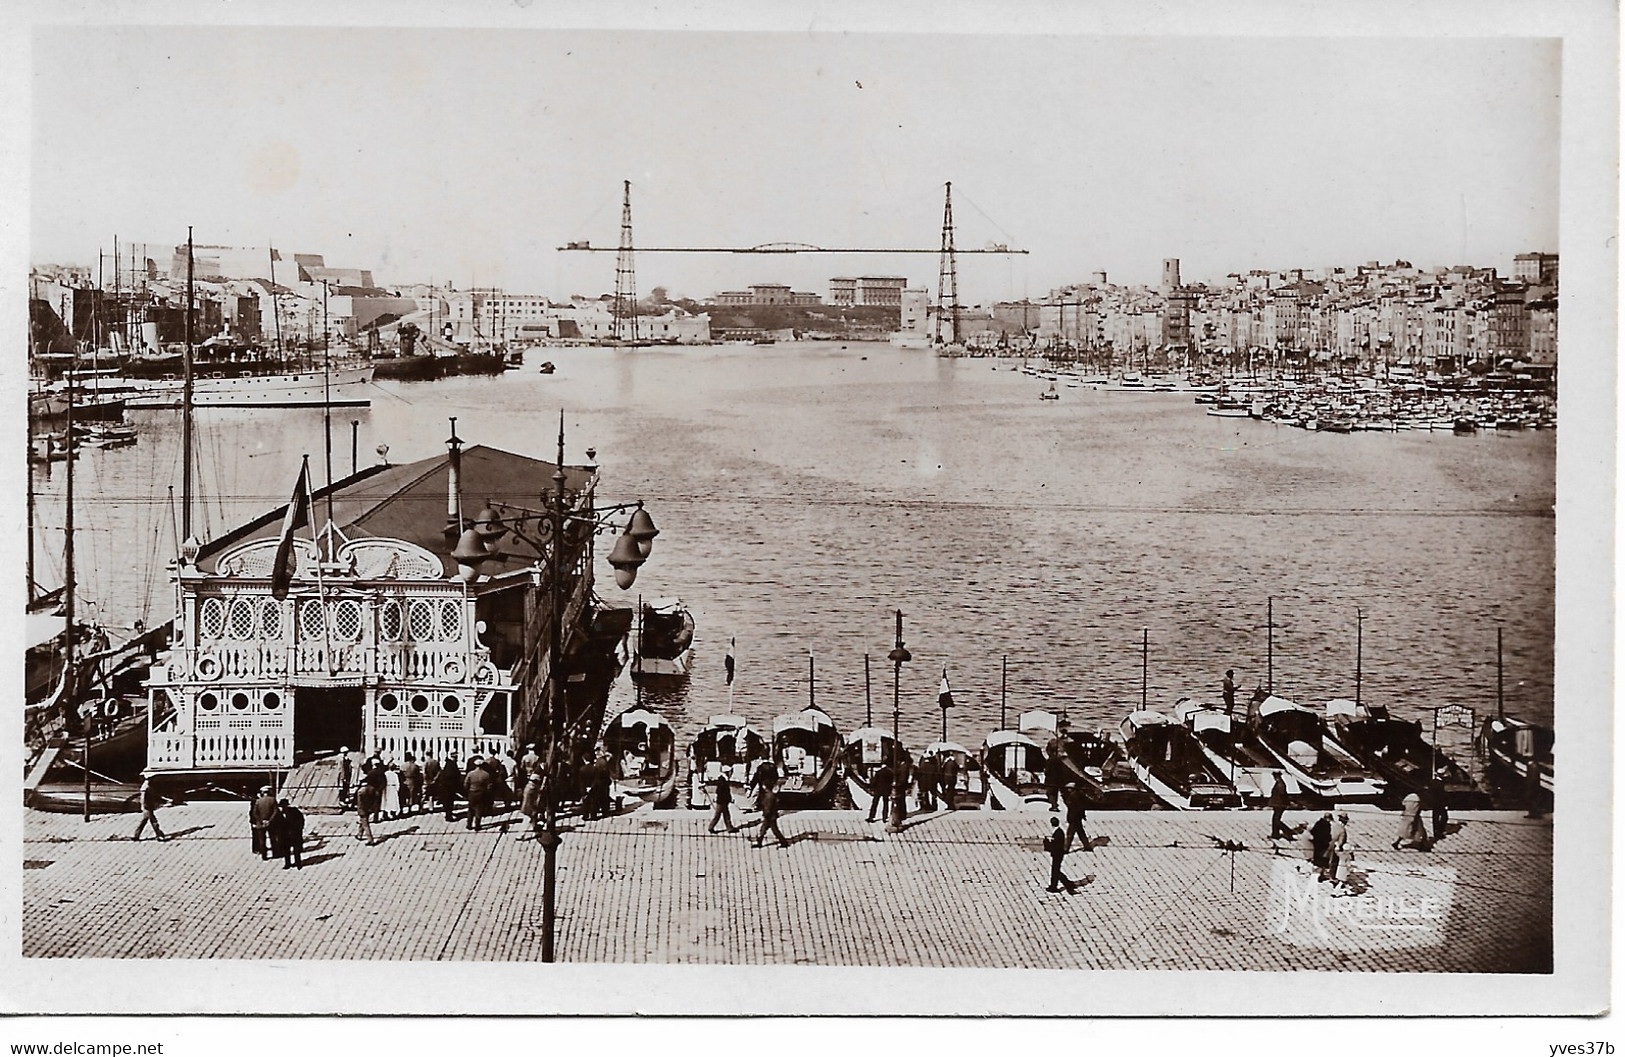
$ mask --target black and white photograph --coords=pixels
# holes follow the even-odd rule
[[[520,1],[486,5],[21,5],[8,52],[6,276],[13,578],[27,584],[11,647],[24,684],[5,1009],[26,1014],[832,1014],[1114,1016],[1597,1015],[1609,1008],[1618,11],[1610,5],[1231,5],[640,7],[611,11]]]

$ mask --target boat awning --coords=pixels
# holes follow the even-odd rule
[[[656,713],[646,709],[634,708],[621,713],[613,720],[611,725],[626,728],[642,725],[651,730],[666,725],[666,721]]]
[[[1142,709],[1131,712],[1124,720],[1125,727],[1137,730],[1153,726],[1168,725],[1170,721],[1166,716],[1153,710]]]
[[[66,620],[64,616],[49,614],[28,614],[25,618],[25,638],[27,650],[45,645],[63,634],[66,627]]]
[[[867,739],[891,740],[892,736],[889,731],[876,727],[869,726],[857,729],[851,732],[846,738],[847,744],[858,744]]]
[[[1045,710],[1033,710],[1022,713],[1018,720],[1018,728],[1023,731],[1030,730],[1045,730],[1051,732],[1057,731],[1057,717],[1052,713]]]
[[[984,739],[984,746],[989,749],[1008,744],[1023,744],[1042,749],[1040,743],[1030,736],[1022,732],[1007,729],[992,732]]]
[[[974,758],[973,754],[963,746],[957,743],[946,741],[940,741],[928,745],[922,752],[922,756],[929,755],[939,755],[951,753],[961,753],[969,757]]]
[[[721,714],[708,717],[707,726],[719,728],[725,727],[734,728],[742,728],[748,725],[748,721],[744,717],[730,714]]]
[[[1330,718],[1338,715],[1353,717],[1357,714],[1357,707],[1354,701],[1346,699],[1333,699],[1328,701],[1325,707],[1326,716]]]
[[[790,729],[801,729],[812,731],[827,727],[833,729],[834,725],[831,719],[820,710],[809,708],[799,712],[780,715],[774,719],[773,728],[775,735]]]
[[[1258,715],[1262,717],[1286,711],[1308,711],[1290,700],[1272,695],[1261,702],[1258,708]]]

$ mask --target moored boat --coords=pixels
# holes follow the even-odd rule
[[[611,776],[616,788],[616,797],[634,798],[667,807],[675,801],[676,769],[675,735],[665,718],[647,709],[634,707],[618,714],[605,727],[602,737],[603,745],[611,760]]]
[[[907,764],[912,763],[910,755],[888,732],[876,727],[861,727],[847,735],[841,758],[847,788],[853,806],[860,811],[870,811],[874,797],[873,778],[882,765],[890,765],[895,776],[899,758]]]
[[[1384,796],[1385,785],[1333,740],[1326,737],[1325,724],[1318,713],[1279,696],[1269,695],[1260,702],[1249,704],[1248,731],[1268,755],[1307,792],[1322,799],[1337,802],[1374,802]]]
[[[987,772],[988,794],[995,808],[1006,810],[1041,810],[1049,807],[1046,783],[1047,741],[1056,737],[1056,716],[1044,710],[1034,710],[1020,714],[1017,730],[1004,729],[992,732],[985,738],[982,750],[982,763]]]
[[[921,751],[920,762],[930,761],[938,778],[936,792],[945,802],[943,806],[951,810],[980,808],[986,805],[989,797],[988,773],[980,759],[961,744],[950,741],[939,741],[931,744]],[[943,787],[942,776],[946,773],[948,761],[952,761],[954,776],[951,789]]]
[[[1275,761],[1238,731],[1233,717],[1218,706],[1205,705],[1193,698],[1185,697],[1175,703],[1175,716],[1190,732],[1211,764],[1219,770],[1244,800],[1262,804],[1273,787],[1273,775],[1280,769]],[[1289,794],[1300,792],[1296,780],[1289,775],[1282,774]]]
[[[706,725],[695,738],[690,751],[690,804],[693,808],[714,806],[714,785],[724,779],[731,785],[735,800],[741,798],[757,763],[769,757],[768,741],[742,717],[730,714],[711,716]]]
[[[633,679],[665,678],[678,680],[690,674],[694,652],[692,646],[695,624],[692,615],[678,598],[645,600],[641,609],[637,639],[631,666]]]
[[[1196,738],[1184,726],[1153,710],[1141,709],[1132,712],[1121,721],[1120,729],[1127,756],[1136,775],[1162,802],[1178,810],[1198,810],[1241,806],[1242,800],[1203,752]]]
[[[1491,806],[1489,794],[1478,786],[1467,771],[1423,738],[1420,722],[1392,718],[1384,706],[1335,698],[1326,704],[1327,733],[1336,743],[1385,780],[1390,798],[1397,799],[1412,791],[1426,797],[1435,787],[1444,794],[1446,806],[1461,809],[1482,809]]]
[[[1489,766],[1492,777],[1526,789],[1531,768],[1535,771],[1542,790],[1549,795],[1554,789],[1553,730],[1512,717],[1500,716],[1486,719],[1478,735],[1479,750]]]
[[[833,797],[840,768],[842,740],[833,722],[827,714],[812,705],[799,711],[780,715],[773,722],[772,757],[783,779],[779,791],[782,802],[788,807],[823,807]]]
[[[1063,784],[1079,781],[1088,789],[1091,808],[1111,810],[1145,810],[1156,806],[1156,797],[1138,778],[1122,746],[1103,729],[1098,731],[1065,730],[1061,733]]]

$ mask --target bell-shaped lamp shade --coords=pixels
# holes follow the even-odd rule
[[[502,524],[500,516],[492,507],[486,506],[476,515],[474,529],[482,540],[489,542],[497,539],[506,534],[507,528]]]
[[[458,567],[458,576],[465,582],[471,583],[479,576],[479,566],[493,556],[487,549],[477,529],[469,528],[462,533],[451,555]]]
[[[647,558],[652,550],[652,544],[659,531],[645,508],[639,506],[629,521],[627,532],[636,542],[643,557]]]
[[[607,558],[614,569],[617,586],[624,590],[630,587],[635,580],[637,570],[646,560],[637,542],[629,531],[620,535]]]
[[[180,556],[184,565],[194,565],[201,550],[201,545],[195,536],[189,536],[180,546]]]

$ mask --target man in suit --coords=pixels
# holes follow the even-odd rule
[[[1061,826],[1059,817],[1051,817],[1052,831],[1044,841],[1044,848],[1049,853],[1051,861],[1050,881],[1046,891],[1059,892],[1063,886],[1068,894],[1076,894],[1076,884],[1064,875],[1062,868],[1067,848],[1067,838],[1065,830]]]
[[[260,788],[258,796],[251,803],[249,815],[251,827],[252,851],[263,859],[269,859],[268,830],[277,812],[277,803],[270,786]]]
[[[146,826],[150,823],[158,840],[166,842],[168,838],[163,832],[154,812],[162,805],[162,798],[153,786],[149,777],[143,780],[139,795],[142,812],[141,818],[132,840],[139,841]]]
[[[285,797],[279,801],[279,812],[275,826],[284,861],[283,869],[294,868],[302,869],[302,856],[305,821],[304,814]]]
[[[1290,803],[1282,772],[1276,770],[1273,774],[1272,786],[1268,796],[1268,804],[1272,811],[1270,839],[1287,839],[1293,836],[1291,829],[1284,824],[1283,814]]]
[[[444,808],[446,821],[453,821],[456,801],[462,791],[462,780],[455,756],[447,756],[441,763],[438,778],[438,798]]]
[[[1076,834],[1084,851],[1092,851],[1092,844],[1085,831],[1084,824],[1087,818],[1086,810],[1089,794],[1083,783],[1075,781],[1067,786],[1064,796],[1067,808],[1066,847],[1069,852],[1073,835]]]
[[[713,789],[714,811],[708,827],[708,833],[715,833],[719,822],[725,825],[729,833],[735,832],[737,828],[731,819],[730,808],[732,796],[731,786],[725,773],[719,775],[712,783]]]
[[[468,770],[463,779],[464,793],[469,805],[465,828],[479,832],[484,816],[490,811],[495,782],[491,771],[482,766],[483,761],[476,757],[471,760]]]
[[[403,812],[416,813],[421,810],[423,802],[423,772],[413,753],[406,753],[399,771]]]
[[[893,792],[894,774],[890,764],[882,763],[872,776],[870,782],[872,799],[867,821],[871,823],[875,822],[877,811],[884,817],[889,817],[890,800]]]
[[[762,847],[767,833],[770,829],[777,838],[781,847],[788,847],[790,843],[778,826],[779,809],[777,783],[776,781],[766,785],[758,795],[758,805],[762,813],[761,828],[753,845],[758,848]]]
[[[341,807],[349,805],[351,801],[351,788],[353,777],[353,761],[347,746],[341,746],[338,759],[339,773],[339,799]]]

